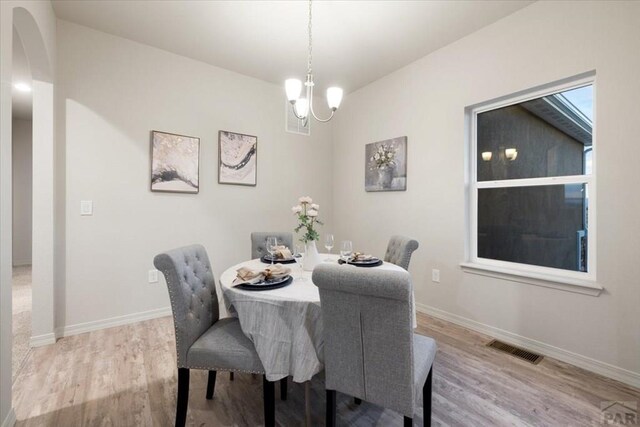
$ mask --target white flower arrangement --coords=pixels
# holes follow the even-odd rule
[[[291,208],[292,212],[297,215],[299,221],[298,225],[294,230],[297,234],[300,230],[305,229],[305,232],[300,240],[305,243],[312,241],[319,240],[320,236],[315,227],[316,224],[320,225],[324,224],[318,220],[319,210],[319,204],[313,204],[312,198],[308,196],[298,198],[300,204]]]
[[[392,167],[396,165],[395,156],[396,156],[397,148],[392,144],[380,144],[375,153],[369,158],[370,164],[370,170],[388,168]]]

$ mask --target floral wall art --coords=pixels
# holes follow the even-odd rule
[[[156,131],[152,131],[151,142],[152,147],[151,174],[151,191],[167,192],[198,193],[199,189],[199,156],[200,142],[199,138]]]
[[[378,142],[367,144],[365,148],[365,190],[369,192],[386,191],[406,191],[407,165],[407,137],[403,136]]]
[[[219,169],[218,182],[222,184],[231,184],[253,186],[257,185],[257,137],[248,135],[225,131],[219,131]]]

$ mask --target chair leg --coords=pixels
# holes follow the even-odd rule
[[[432,400],[432,368],[431,368],[428,375],[427,379],[423,387],[423,411],[424,427],[431,427]]]
[[[326,390],[326,427],[336,427],[336,390]]]
[[[263,378],[263,389],[264,409],[265,427],[275,427],[275,383],[267,380],[265,375]]]
[[[285,377],[280,380],[280,392],[282,402],[287,400],[287,393],[288,379],[289,378]]]
[[[176,416],[175,427],[184,427],[186,423],[187,410],[188,406],[189,382],[190,376],[190,372],[188,368],[178,368],[178,384],[177,399]]]
[[[362,400],[358,398],[354,398],[354,404],[359,405],[362,403]]]
[[[210,370],[209,369],[208,378],[207,388],[206,395],[206,399],[211,400],[213,397],[215,388],[216,378],[216,371]]]
[[[411,427],[413,426],[413,422],[412,418],[405,416],[404,417],[404,427]]]
[[[234,381],[234,372],[231,371],[229,374],[230,381]]]

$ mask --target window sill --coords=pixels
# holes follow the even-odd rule
[[[460,263],[461,269],[466,273],[496,278],[539,286],[592,296],[599,296],[604,289],[603,287],[592,281],[549,275],[531,272],[531,273],[511,269],[468,262]]]

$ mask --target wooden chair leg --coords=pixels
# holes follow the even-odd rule
[[[229,374],[230,381],[234,381],[234,372],[231,371]]]
[[[209,369],[208,378],[207,388],[206,395],[206,399],[211,400],[213,397],[215,388],[216,378],[216,371],[210,370]]]
[[[275,427],[275,383],[267,380],[265,375],[263,378],[263,389],[264,409],[265,427]]]
[[[289,378],[285,377],[280,380],[280,392],[282,402],[287,400],[287,393],[288,379]]]
[[[178,368],[178,384],[177,397],[176,416],[175,427],[184,427],[186,423],[187,410],[188,406],[189,382],[190,377],[190,373],[189,369],[185,368]]]
[[[336,390],[326,390],[326,427],[336,427]]]
[[[423,411],[424,427],[431,427],[432,400],[432,368],[431,368],[428,375],[427,379],[423,387]]]
[[[412,427],[413,423],[413,422],[412,418],[405,416],[404,417],[404,427]]]
[[[362,400],[358,398],[354,398],[354,404],[359,405],[362,403]]]

